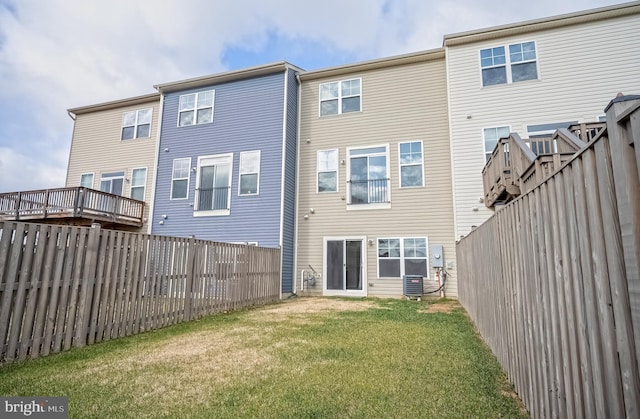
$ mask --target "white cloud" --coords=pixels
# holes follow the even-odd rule
[[[326,46],[326,50],[344,56],[367,59],[439,47],[445,34],[610,4],[616,0],[509,2],[460,0],[454,3],[416,0],[326,0],[319,2],[284,0],[260,1],[166,0],[159,2],[152,0],[113,0],[106,2],[94,0],[0,0],[0,160],[0,191],[63,185],[72,126],[65,109],[152,92],[155,84],[227,70],[222,60],[226,49],[234,45],[258,52],[268,44],[268,37],[274,33],[294,43],[301,40]]]

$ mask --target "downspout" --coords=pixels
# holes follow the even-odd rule
[[[71,162],[71,158],[73,146],[74,138],[75,138],[76,120],[77,115],[74,114],[68,110],[67,109],[67,113],[70,118],[74,121],[74,123],[72,131],[72,139],[71,143],[69,147],[69,152],[67,164],[67,170],[65,178],[65,187],[69,186],[69,169]]]
[[[158,113],[158,124],[156,144],[155,150],[154,165],[155,165],[152,183],[151,193],[149,201],[149,210],[147,231],[148,235],[152,233],[153,219],[153,214],[158,179],[159,157],[160,143],[162,127],[162,123],[164,99],[165,95],[158,90],[160,94],[160,101]]]
[[[299,194],[299,181],[300,159],[300,135],[301,101],[301,81],[298,73],[295,75],[298,88],[297,113],[296,140],[297,145],[296,150],[296,180],[295,201],[294,224],[294,245],[293,278],[293,286],[292,291],[295,295],[297,291],[297,277],[298,255],[298,222]],[[302,281],[301,282],[301,291],[303,286]]]
[[[279,245],[281,254],[280,261],[280,289],[279,298],[282,299],[283,276],[284,254],[284,248],[283,244],[284,238],[284,225],[285,221],[284,217],[285,207],[286,172],[287,144],[287,106],[288,84],[288,80],[289,68],[286,66],[284,74],[284,87],[283,108],[282,155],[281,190],[280,228],[279,235]]]

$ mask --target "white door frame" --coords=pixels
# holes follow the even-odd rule
[[[330,296],[342,296],[367,297],[367,243],[366,236],[328,236],[323,238],[323,295]],[[327,289],[328,280],[327,282],[327,241],[361,241],[361,268],[362,290],[335,290]]]

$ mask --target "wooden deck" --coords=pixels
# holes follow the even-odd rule
[[[483,170],[484,200],[486,206],[490,208],[498,204],[508,202],[529,191],[556,171],[591,141],[603,134],[606,130],[606,122],[574,124],[567,129],[559,129],[552,135],[548,137],[525,139],[520,138],[517,133],[511,133],[509,137],[500,139]]]
[[[83,225],[87,226],[93,223],[99,223],[108,228],[134,230],[143,226],[144,202],[83,187],[65,188],[25,191],[0,194],[0,221],[37,221],[54,224]]]

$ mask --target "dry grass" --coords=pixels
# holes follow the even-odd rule
[[[425,309],[418,311],[425,313],[451,313],[454,311],[462,308],[458,301],[454,300],[447,300],[443,301],[439,301],[434,303],[430,305]]]

